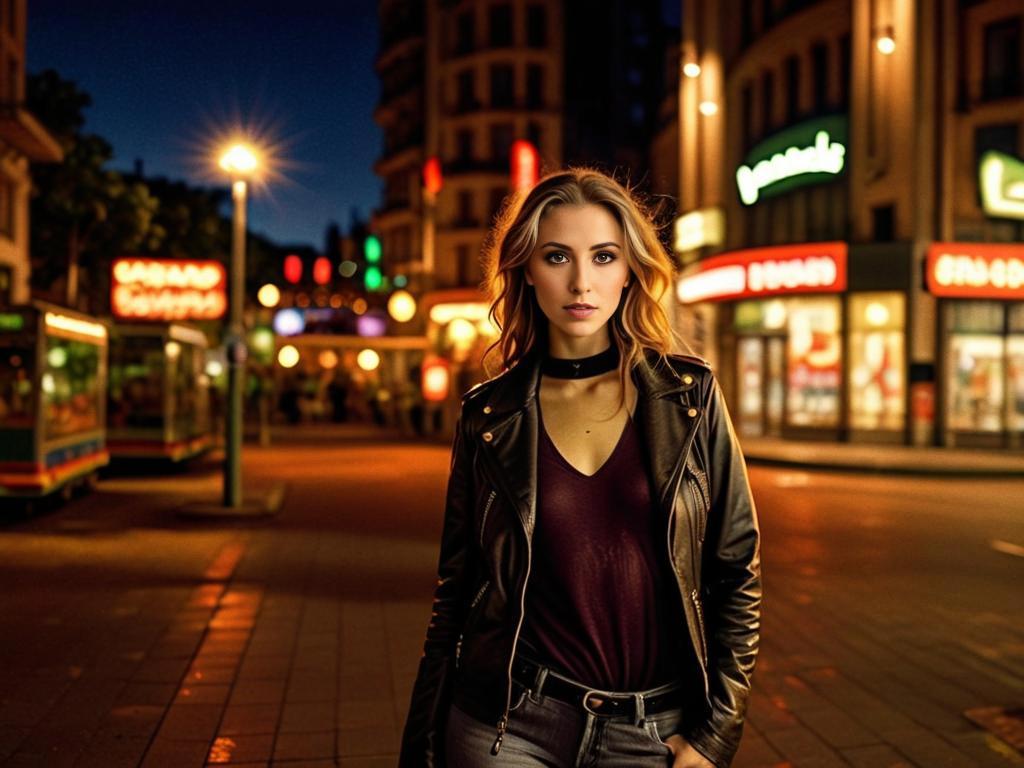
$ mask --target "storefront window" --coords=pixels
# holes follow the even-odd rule
[[[1008,411],[1008,428],[1015,432],[1024,432],[1024,303],[1009,306],[1008,320],[1007,357]]]
[[[45,438],[50,439],[101,428],[101,398],[105,396],[102,361],[106,353],[105,349],[93,344],[64,338],[49,336],[46,340],[46,360],[41,382]]]
[[[839,300],[834,298],[789,299],[787,309],[787,363],[788,383],[786,416],[788,424],[799,427],[834,427],[838,425],[840,413],[841,346]]]
[[[851,294],[849,301],[850,323],[849,342],[850,346],[849,391],[850,425],[853,429],[876,430],[899,430],[903,428],[905,416],[905,356],[904,347],[905,301],[902,293],[871,293],[867,294]]]
[[[763,352],[762,339],[758,337],[739,338],[738,349],[739,407],[740,415],[739,424],[740,432],[745,435],[758,436],[763,435],[763,395],[764,385],[762,373]]]
[[[951,322],[949,379],[949,428],[956,431],[997,433],[1003,430],[1005,364],[1004,313],[1003,305],[997,302],[974,302],[964,301],[951,304]]]

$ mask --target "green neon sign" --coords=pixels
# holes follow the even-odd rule
[[[752,149],[735,173],[739,195],[744,205],[752,205],[762,198],[772,196],[797,187],[830,181],[844,171],[847,136],[847,119],[844,115],[810,120],[790,127],[770,137]]]
[[[991,150],[982,155],[979,165],[979,186],[983,209],[988,216],[1016,219],[1024,219],[1024,161],[1002,152]]]
[[[24,328],[25,320],[22,315],[13,313],[0,313],[0,332],[11,331],[19,331]]]

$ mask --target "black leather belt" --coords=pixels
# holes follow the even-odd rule
[[[638,697],[642,704],[644,717],[683,706],[683,693],[681,685],[667,690],[647,695],[601,691],[569,680],[538,664],[517,656],[513,663],[512,676],[514,681],[533,692],[533,696],[548,696],[561,702],[570,704],[592,714],[605,717],[626,716],[636,720],[638,713]]]

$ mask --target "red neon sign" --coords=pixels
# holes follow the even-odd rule
[[[1024,298],[1024,245],[987,243],[934,243],[929,247],[926,264],[926,281],[929,292],[935,296],[1017,299]]]
[[[427,159],[423,168],[423,181],[425,190],[430,194],[436,196],[441,190],[443,181],[441,164],[439,158],[435,156]]]
[[[220,262],[209,260],[159,259],[136,257],[123,257],[115,260],[112,266],[111,301],[111,314],[120,319],[171,320],[200,320],[217,319],[223,316],[227,306],[226,286],[227,276],[224,266]]]
[[[532,143],[524,140],[515,140],[511,148],[511,170],[512,186],[514,190],[528,190],[536,184],[539,176],[539,153]]]
[[[750,249],[731,252],[703,260],[698,264],[698,271],[681,279],[677,287],[678,298],[684,303],[757,297],[783,294],[841,292],[847,288],[847,244],[843,242],[825,242]]]

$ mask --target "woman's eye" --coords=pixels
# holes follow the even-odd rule
[[[610,263],[616,259],[617,257],[613,254],[609,252],[601,252],[595,255],[595,259],[598,259],[602,257],[607,257],[607,259],[597,262],[600,264],[606,264]]]
[[[563,263],[562,261],[558,261],[554,260],[554,257],[564,257],[564,254],[560,252],[549,252],[545,257],[549,262],[554,263]]]

